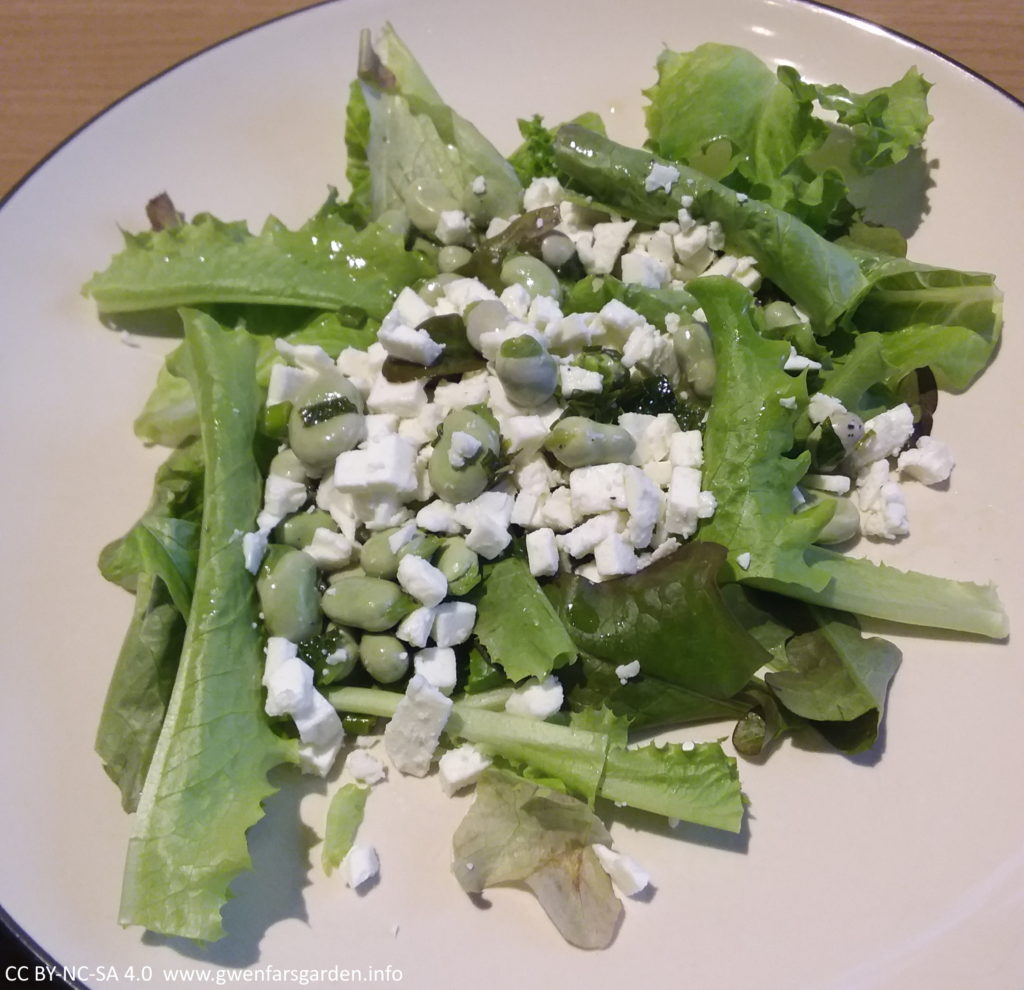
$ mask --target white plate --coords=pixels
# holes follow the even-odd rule
[[[894,562],[950,576],[999,582],[1013,623],[1022,621],[1019,412],[1024,285],[1019,163],[1024,157],[1024,118],[1018,105],[962,70],[900,38],[826,9],[775,0],[721,0],[703,5],[644,0],[559,4],[530,0],[488,8],[459,0],[350,0],[316,7],[240,36],[178,67],[114,106],[41,166],[3,207],[0,217],[0,269],[3,281],[3,482],[4,780],[0,885],[4,905],[33,939],[95,987],[109,966],[165,984],[164,968],[177,966],[397,968],[412,987],[619,986],[638,977],[703,989],[1019,988],[1024,980],[1024,780],[1017,763],[1024,674],[1014,646],[926,637],[900,640],[906,657],[893,689],[883,750],[873,764],[786,744],[762,766],[740,765],[752,809],[743,836],[721,838],[695,830],[675,837],[614,826],[617,842],[652,871],[658,890],[648,902],[630,902],[620,938],[603,954],[566,947],[529,894],[495,890],[489,911],[470,904],[448,872],[450,835],[469,801],[444,799],[435,781],[389,783],[374,793],[364,830],[382,853],[382,882],[362,897],[320,873],[310,831],[322,827],[323,787],[308,780],[276,797],[251,839],[257,870],[241,879],[225,915],[230,937],[205,949],[120,928],[115,919],[129,824],[91,746],[103,694],[130,610],[129,596],[99,580],[94,561],[101,544],[124,530],[145,504],[157,455],[138,446],[130,427],[160,361],[158,345],[130,348],[99,325],[77,289],[119,246],[118,226],[140,228],[146,199],[166,188],[181,209],[261,222],[268,210],[295,224],[316,209],[329,183],[342,183],[344,106],[360,28],[392,20],[446,97],[508,151],[517,144],[516,117],[540,111],[553,122],[587,109],[602,111],[619,140],[639,141],[642,98],[662,42],[682,50],[706,39],[737,43],[816,78],[864,90],[894,80],[915,62],[935,84],[927,156],[936,163],[927,214],[911,245],[917,259],[997,272],[1007,294],[1007,343],[977,389],[941,405],[936,429],[959,453],[950,491],[915,493],[912,538],[888,554]]]

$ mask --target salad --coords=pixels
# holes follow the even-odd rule
[[[925,137],[927,82],[913,69],[892,85],[862,95],[765,67],[751,52],[715,43],[658,55],[643,149],[616,144],[593,112],[554,127],[539,117],[520,121],[523,143],[506,157],[445,102],[389,25],[375,42],[364,34],[345,120],[348,196],[331,189],[317,215],[293,231],[271,217],[258,233],[202,212],[187,220],[166,194],[147,204],[151,229],[137,234],[84,288],[108,324],[172,326],[181,335],[134,427],[142,440],[170,448],[140,521],[101,552],[101,573],[136,596],[99,725],[97,751],[136,821],[127,856],[119,920],[160,933],[216,941],[231,881],[250,865],[246,835],[274,790],[267,773],[283,763],[326,778],[333,792],[322,841],[322,868],[360,889],[380,866],[362,811],[389,775],[438,776],[440,795],[475,791],[452,843],[455,880],[470,894],[507,882],[529,887],[569,943],[599,949],[614,940],[627,898],[649,885],[648,873],[615,845],[602,817],[611,802],[652,816],[738,832],[746,814],[737,757],[768,756],[786,734],[813,733],[846,755],[874,745],[901,654],[891,642],[861,634],[858,615],[999,640],[1009,628],[994,588],[879,565],[857,554],[858,540],[895,541],[910,534],[903,485],[942,485],[954,468],[953,454],[933,431],[939,391],[967,389],[994,356],[1001,328],[1001,297],[992,277],[909,260],[901,233],[865,220],[850,191],[916,151]],[[658,742],[658,730],[733,722],[730,741]]]

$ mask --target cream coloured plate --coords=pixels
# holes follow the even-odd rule
[[[995,365],[968,395],[942,401],[935,429],[959,454],[949,491],[914,493],[911,538],[885,555],[898,565],[1000,585],[1015,630],[1024,617],[1018,558],[1024,533],[1017,502],[1024,483],[1017,436],[1024,313],[1019,163],[1024,157],[1024,113],[1011,100],[942,58],[860,21],[790,0],[718,0],[714,5],[648,0],[561,5],[531,0],[491,7],[460,0],[351,0],[314,7],[228,41],[165,74],[113,107],[42,164],[0,210],[0,260],[5,320],[0,395],[5,423],[3,505],[4,797],[0,805],[0,899],[27,934],[90,986],[146,977],[152,987],[168,985],[172,968],[210,967],[206,985],[244,967],[262,971],[248,978],[297,986],[301,971],[344,969],[417,987],[619,986],[637,979],[709,990],[755,985],[762,990],[1011,990],[1024,984],[1024,778],[1017,761],[1024,669],[1015,646],[924,636],[898,639],[906,656],[893,688],[884,746],[861,761],[787,744],[762,765],[740,764],[751,812],[743,835],[724,838],[700,829],[655,834],[618,821],[615,841],[652,871],[657,889],[647,901],[629,902],[623,930],[609,951],[588,954],[565,946],[529,894],[495,890],[484,909],[463,896],[449,871],[450,837],[470,798],[445,799],[435,780],[389,782],[372,795],[363,833],[382,855],[382,881],[362,897],[321,873],[314,832],[321,830],[326,799],[322,783],[304,780],[283,790],[251,837],[256,870],[239,880],[225,915],[229,938],[205,948],[119,928],[116,920],[121,870],[130,824],[91,747],[96,721],[130,607],[129,596],[101,582],[94,564],[100,545],[125,530],[145,505],[157,456],[136,443],[130,424],[149,389],[164,347],[154,341],[133,348],[99,325],[77,287],[119,247],[118,229],[142,227],[146,199],[166,189],[187,214],[205,210],[258,225],[269,211],[294,224],[315,210],[329,185],[343,183],[343,111],[360,28],[392,21],[448,100],[506,151],[517,145],[516,117],[541,111],[552,123],[591,108],[602,113],[618,140],[640,141],[643,99],[661,43],[683,50],[707,39],[745,45],[770,62],[794,63],[806,76],[863,90],[890,82],[915,63],[934,84],[927,153],[934,181],[910,251],[919,260],[996,272],[1007,295],[1005,344]]]

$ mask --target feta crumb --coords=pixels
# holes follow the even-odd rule
[[[620,260],[622,278],[622,282],[626,284],[634,284],[645,288],[656,289],[664,287],[670,281],[670,269],[667,264],[653,255],[643,251],[631,251],[623,254]]]
[[[595,853],[601,865],[619,891],[626,896],[636,896],[650,885],[650,875],[629,856],[614,851],[606,845],[594,843],[591,847]]]
[[[652,160],[650,171],[645,179],[645,192],[650,193],[660,189],[667,193],[671,191],[671,187],[677,182],[680,176],[679,170],[670,164],[663,164]]]
[[[626,465],[619,463],[610,463],[577,468],[569,472],[569,486],[574,512],[581,517],[595,514],[613,509],[622,509],[627,507],[626,478]]]
[[[452,432],[448,458],[452,467],[458,469],[463,468],[469,460],[477,454],[482,446],[481,441],[476,437],[464,431],[456,431]]]
[[[860,511],[860,530],[866,536],[892,540],[910,534],[906,507],[899,483],[891,479],[888,462],[884,459],[873,462],[858,478],[855,499]]]
[[[822,366],[819,362],[813,360],[798,353],[795,348],[791,345],[789,354],[783,364],[783,370],[790,372],[798,372],[806,370],[820,370]]]
[[[842,495],[848,493],[851,487],[851,481],[849,477],[842,475],[806,474],[801,482],[804,487],[833,494]]]
[[[641,669],[639,660],[634,660],[628,663],[620,665],[615,668],[615,673],[621,684],[625,684],[631,679],[639,675]]]
[[[399,562],[397,573],[398,583],[407,593],[427,607],[437,606],[444,599],[448,589],[448,583],[444,574],[427,560],[414,554],[406,554]]]
[[[629,545],[620,533],[615,532],[608,535],[594,548],[594,563],[600,575],[605,578],[636,573],[638,567],[637,559],[633,547]]]
[[[438,647],[451,647],[462,644],[468,640],[475,624],[477,612],[476,606],[469,602],[458,600],[450,600],[442,603],[435,608],[432,630],[433,639]]]
[[[900,474],[928,485],[940,484],[949,478],[955,465],[953,454],[947,445],[938,439],[926,435],[920,437],[915,447],[900,454],[897,463]]]
[[[421,674],[414,674],[408,684],[405,695],[398,705],[384,732],[385,747],[392,762],[401,773],[422,777],[429,772],[433,756],[452,709],[452,701],[437,690]]]
[[[818,392],[809,398],[807,410],[811,422],[815,424],[821,423],[835,415],[846,412],[846,408],[841,401],[826,393]]]
[[[475,783],[481,774],[490,766],[492,761],[471,744],[467,743],[442,754],[438,764],[439,780],[446,795],[452,796],[459,791]]]
[[[561,364],[559,368],[559,379],[563,396],[567,397],[575,393],[584,393],[593,394],[600,393],[603,388],[603,379],[599,372],[593,371],[571,364]]]
[[[505,711],[512,714],[541,719],[547,719],[561,708],[563,701],[563,687],[555,675],[549,675],[543,682],[538,682],[536,678],[532,678],[516,689],[505,703]]]
[[[454,650],[449,647],[433,647],[420,650],[413,657],[414,669],[417,674],[425,678],[428,683],[445,695],[450,695],[456,684],[457,676],[456,656]]]
[[[420,378],[405,382],[391,382],[381,376],[374,380],[366,400],[367,407],[371,413],[391,413],[402,418],[413,418],[426,406],[427,399],[424,383]]]
[[[364,748],[356,748],[347,755],[344,764],[344,770],[358,782],[371,785],[384,781],[387,776],[387,767],[374,755]]]
[[[557,205],[563,198],[564,192],[558,180],[553,177],[538,177],[533,179],[525,191],[523,197],[523,206],[525,211],[532,211],[546,207]]]
[[[742,552],[736,556],[736,562],[739,567],[744,570],[748,570],[751,562],[751,556],[750,552]]]
[[[463,210],[442,211],[434,232],[435,237],[444,245],[454,245],[464,243],[468,238],[471,231],[471,222]]]
[[[797,399],[793,396],[784,396],[779,398],[779,405],[790,410],[795,410],[797,407]]]
[[[334,474],[334,485],[338,491],[362,495],[412,493],[417,487],[415,446],[411,441],[394,434],[368,441],[364,448],[342,452],[335,461]]]
[[[344,858],[342,865],[345,870],[346,880],[346,885],[353,889],[358,889],[375,878],[379,872],[379,858],[373,845],[355,844]]]
[[[549,576],[556,574],[559,568],[559,556],[555,533],[551,528],[543,527],[528,532],[525,539],[528,563],[532,575],[536,577]]]
[[[482,175],[477,175],[472,181],[470,185],[470,189],[473,194],[479,196],[485,195],[487,190],[487,185],[486,178]]]
[[[433,629],[436,613],[436,608],[421,606],[410,613],[400,622],[395,632],[396,637],[411,646],[419,648],[426,647]]]
[[[378,333],[378,339],[389,355],[396,358],[426,366],[434,364],[440,357],[444,350],[444,345],[433,340],[427,330],[413,328],[402,323],[392,327],[381,327]]]
[[[416,515],[415,519],[417,526],[430,532],[448,535],[454,535],[460,533],[462,528],[455,515],[455,507],[441,499],[436,499],[420,508]]]
[[[858,473],[871,463],[896,455],[908,441],[913,432],[913,413],[908,404],[902,403],[864,422],[864,434],[848,455],[846,461],[852,473]]]
[[[334,531],[325,527],[320,527],[315,530],[312,540],[302,550],[312,558],[322,570],[329,571],[337,570],[348,565],[351,561],[356,552],[356,544],[343,533]]]
[[[242,541],[242,549],[246,570],[252,574],[256,574],[265,555],[268,545],[270,529],[260,529],[255,531],[243,534]]]
[[[684,467],[701,468],[703,463],[702,436],[700,430],[688,430],[671,434],[669,438],[669,460],[674,467]]]

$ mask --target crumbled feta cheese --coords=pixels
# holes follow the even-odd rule
[[[581,261],[588,274],[610,274],[635,224],[635,220],[602,222],[595,224],[591,231],[578,234],[573,238]]]
[[[697,469],[684,467],[675,467],[672,471],[665,509],[665,526],[668,533],[679,535],[685,538],[692,536],[696,530],[699,517],[698,513],[700,506],[700,473]]]
[[[399,324],[395,326],[386,328],[382,326],[378,333],[378,339],[389,355],[393,357],[426,366],[434,364],[440,357],[445,345],[435,342],[426,329],[415,329],[404,324]]]
[[[670,279],[669,267],[662,261],[649,253],[638,251],[631,251],[623,254],[620,261],[623,284],[633,284],[652,289],[659,289],[666,285]]]
[[[502,425],[502,434],[508,439],[510,452],[526,451],[535,452],[540,448],[549,431],[543,419],[538,415],[509,416]]]
[[[394,414],[388,413],[378,413],[364,415],[364,422],[366,430],[366,440],[378,439],[384,436],[397,433],[400,419]]]
[[[391,761],[401,773],[423,777],[429,772],[433,756],[452,709],[452,702],[435,688],[420,674],[414,674],[409,682],[404,696],[384,731],[384,745]]]
[[[598,314],[602,324],[605,328],[614,332],[620,341],[624,341],[633,330],[645,325],[646,321],[641,315],[617,299],[611,299],[601,309]]]
[[[472,181],[470,185],[470,189],[473,194],[479,196],[485,195],[487,190],[487,185],[486,178],[482,175],[477,175]]]
[[[507,524],[503,526],[499,520],[492,517],[480,516],[470,528],[465,537],[466,545],[475,552],[489,560],[493,559],[506,549],[511,541],[511,535],[508,531]]]
[[[322,347],[318,345],[308,344],[295,345],[284,339],[279,338],[274,341],[276,351],[298,368],[316,373],[333,370],[335,363]]]
[[[564,192],[558,180],[552,177],[539,177],[533,179],[525,191],[523,197],[523,206],[525,211],[534,211],[545,207],[557,205],[563,198]]]
[[[857,479],[855,499],[860,512],[860,530],[866,536],[892,540],[909,534],[908,518],[902,491],[898,482],[891,480],[888,463],[885,459],[873,462]]]
[[[423,380],[415,379],[405,382],[392,382],[381,376],[374,380],[366,400],[368,410],[373,413],[391,413],[402,418],[414,417],[426,406],[427,398]]]
[[[661,512],[663,496],[660,489],[643,470],[628,467],[624,473],[624,488],[629,516],[626,529],[626,536],[634,548],[644,548],[650,544]]]
[[[361,844],[354,844],[342,862],[346,878],[346,885],[353,889],[358,889],[374,879],[379,874],[379,859],[376,851],[373,846]]]
[[[603,388],[603,379],[599,372],[593,371],[571,364],[561,364],[559,368],[559,379],[563,396],[568,397],[575,393],[583,393],[596,394],[601,392]]]
[[[395,632],[396,637],[409,645],[419,648],[426,647],[433,629],[436,612],[436,607],[421,606],[410,613],[400,622]]]
[[[348,378],[364,397],[368,395],[373,383],[379,375],[387,354],[379,343],[375,342],[366,350],[350,347],[343,349],[340,353],[336,363],[338,370]]]
[[[530,305],[532,300],[529,291],[521,283],[514,283],[503,290],[499,298],[512,317],[523,321],[527,318]]]
[[[434,233],[439,242],[445,245],[463,244],[468,238],[472,228],[470,221],[465,212],[458,210],[441,211]]]
[[[873,462],[894,456],[900,451],[912,435],[914,423],[912,410],[906,403],[902,403],[864,422],[864,435],[846,458],[852,473],[857,473]]]
[[[374,755],[363,748],[357,748],[348,753],[344,763],[344,770],[359,783],[371,785],[384,781],[387,776],[387,767]]]
[[[317,374],[313,371],[293,367],[284,363],[275,363],[271,369],[266,403],[268,407],[287,401],[293,401],[303,389],[316,380]]]
[[[544,525],[552,529],[556,532],[564,532],[573,528],[580,520],[573,507],[570,488],[564,486],[553,489],[543,500],[541,511],[541,517]]]
[[[590,345],[594,336],[594,328],[583,313],[571,313],[546,324],[544,330],[544,342],[550,352],[560,355],[570,355]]]
[[[532,678],[516,689],[506,702],[505,711],[514,714],[545,720],[559,710],[563,702],[563,692],[562,685],[554,675],[549,675],[542,683]]]
[[[427,607],[436,606],[442,601],[447,593],[448,584],[445,575],[425,558],[410,553],[403,556],[399,562],[397,573],[398,583],[407,593]]]
[[[601,865],[619,891],[626,896],[636,896],[650,885],[650,875],[629,856],[614,851],[606,845],[594,843],[591,847],[595,853]]]
[[[387,435],[380,438],[368,441],[363,448],[344,452],[336,459],[334,471],[334,485],[338,491],[360,494],[396,494],[413,492],[417,488],[415,444],[397,435]]]
[[[468,375],[457,381],[439,381],[434,392],[434,404],[438,406],[446,413],[454,409],[458,409],[473,405],[485,403],[488,397],[488,379],[486,374],[480,373],[472,375]]]
[[[897,463],[900,474],[929,485],[940,484],[949,478],[955,465],[955,460],[951,451],[947,445],[938,439],[926,435],[920,437],[915,447],[900,454]]]
[[[416,515],[416,523],[420,528],[430,532],[448,535],[454,535],[462,531],[462,527],[455,517],[455,507],[441,499],[437,499],[428,503],[419,509]]]
[[[527,315],[527,321],[538,330],[543,330],[550,324],[564,318],[557,301],[553,297],[546,295],[537,295],[531,301]]]
[[[432,629],[433,638],[437,647],[451,647],[462,644],[468,640],[475,624],[477,612],[476,606],[469,602],[458,600],[451,600],[442,603],[436,607]]]
[[[627,508],[627,495],[625,486],[626,466],[620,463],[610,463],[577,468],[569,472],[569,487],[574,513],[578,518],[615,509]]]
[[[750,552],[742,552],[736,556],[736,562],[739,567],[744,570],[748,570],[751,562],[751,556]]]
[[[554,529],[543,527],[528,532],[525,539],[528,563],[532,575],[536,577],[549,576],[556,574],[559,568],[559,554]]]
[[[669,412],[656,415],[637,413],[625,413],[619,416],[618,424],[629,432],[636,444],[633,459],[636,464],[643,464],[665,460],[670,455],[672,437],[681,432],[676,418]]]
[[[845,412],[845,407],[841,401],[826,393],[818,392],[809,398],[807,410],[811,422],[815,424],[821,423],[833,416]]]
[[[581,558],[593,552],[599,543],[611,535],[620,531],[622,524],[621,516],[616,512],[607,512],[592,516],[568,532],[557,537],[557,545],[572,557]]]
[[[242,538],[242,549],[246,570],[253,574],[257,573],[267,550],[270,529],[260,529],[253,532],[245,533]]]
[[[669,457],[671,464],[675,467],[684,467],[701,468],[703,463],[702,435],[698,429],[673,433],[669,438]]]
[[[269,474],[265,482],[263,510],[257,516],[257,528],[270,530],[286,517],[302,508],[308,497],[305,482],[292,480],[276,474]]]
[[[446,795],[452,796],[459,791],[474,784],[482,773],[491,765],[492,761],[473,745],[466,743],[443,754],[438,761],[439,781]]]
[[[621,684],[625,684],[631,679],[639,675],[641,669],[639,659],[615,667],[615,673]]]
[[[320,569],[327,571],[337,570],[348,565],[351,561],[356,552],[357,547],[351,539],[341,532],[336,532],[325,527],[319,527],[315,531],[312,539],[303,551],[314,559]]]
[[[680,176],[679,170],[670,164],[664,164],[652,160],[650,171],[645,179],[645,191],[650,193],[660,189],[667,193],[671,191],[671,187],[677,182]]]
[[[464,431],[456,431],[451,434],[449,453],[449,462],[453,468],[459,469],[465,466],[468,461],[478,453],[482,446],[481,441],[476,437]]]
[[[425,678],[428,683],[445,695],[450,695],[456,684],[457,676],[456,656],[454,650],[449,647],[436,647],[420,649],[413,657],[414,669],[417,674]]]
[[[848,493],[851,487],[851,481],[849,477],[842,475],[806,474],[801,482],[804,487],[833,494],[842,495]]]
[[[666,376],[673,381],[678,381],[679,375],[678,361],[671,338],[657,330],[648,324],[632,330],[623,348],[622,363],[628,368],[639,367],[653,374]]]
[[[820,370],[822,366],[821,363],[799,354],[791,344],[789,354],[785,360],[783,366],[783,370],[790,372],[798,372],[806,370]]]
[[[797,409],[797,400],[795,396],[784,396],[779,398],[779,405],[786,409],[793,410]]]
[[[633,548],[623,537],[620,533],[615,532],[610,534],[598,543],[594,550],[594,563],[601,576],[605,578],[636,573],[638,567],[636,555]]]

